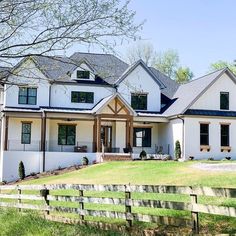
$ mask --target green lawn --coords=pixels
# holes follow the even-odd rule
[[[76,184],[80,183],[85,184],[143,184],[166,185],[196,185],[218,187],[236,187],[236,172],[217,172],[200,170],[192,167],[195,161],[182,163],[173,161],[161,162],[163,161],[134,161],[132,162],[111,162],[93,165],[83,169],[58,175],[22,182],[19,184],[46,184],[71,183]],[[234,218],[219,216],[211,216],[204,214],[200,214],[200,220],[202,232],[221,233],[236,233],[236,219]],[[137,207],[133,207],[132,212],[144,214],[190,218],[190,212],[164,209]],[[190,202],[190,197],[186,195],[168,194],[132,193],[132,198],[137,199],[150,199],[170,201]],[[236,199],[231,199],[207,197],[199,197],[199,203],[236,207]],[[117,205],[97,204],[88,203],[84,205],[86,209],[100,210],[117,211],[124,212],[124,206]],[[104,197],[113,197],[124,198],[124,193],[118,192],[85,192],[85,196]],[[113,220],[105,218],[86,217],[86,219],[91,220],[107,222],[119,224],[125,224],[124,220]],[[57,206],[78,207],[78,203],[62,202],[63,203],[54,202],[50,202],[50,205]],[[78,191],[70,190],[65,190],[61,191],[51,191],[52,194],[78,195]],[[135,221],[136,227],[157,227],[153,224],[142,224]],[[69,214],[65,216],[75,217],[79,215]],[[207,162],[213,164],[219,162]]]
[[[143,184],[166,185],[164,184],[172,185],[196,185],[220,187],[236,187],[236,172],[221,172],[205,171],[194,168],[192,166],[195,162],[184,162],[184,163],[172,161],[165,162],[157,161],[134,161],[132,162],[111,162],[100,164],[98,164],[79,170],[60,175],[42,178],[23,182],[25,184],[42,184],[71,183],[76,184],[80,183],[87,184]]]

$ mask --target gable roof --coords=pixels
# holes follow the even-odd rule
[[[234,75],[228,68],[224,68],[211,73],[182,85],[180,85],[178,89],[174,95],[173,98],[175,100],[174,102],[163,114],[167,116],[172,116],[182,114],[204,93],[210,87],[214,84],[217,79],[221,77],[222,74],[227,73],[232,80],[236,83],[236,79]]]
[[[161,92],[167,97],[171,99],[179,87],[180,85],[178,83],[156,69],[152,67],[150,67],[150,70],[155,74],[156,78],[163,83],[165,87],[163,88]]]
[[[152,78],[162,89],[166,87],[165,86],[159,79],[152,71],[144,62],[141,58],[140,60],[139,60],[127,68],[126,72],[125,70],[121,77],[117,80],[115,84],[117,85],[121,83],[127,76],[139,66],[143,66],[142,67]]]
[[[104,98],[93,107],[92,112],[96,114],[99,114],[101,110],[109,104],[113,99],[117,98],[121,100],[122,102],[127,108],[130,111],[131,115],[132,113],[135,117],[137,114],[127,101],[117,92],[112,95],[108,96]]]
[[[80,63],[81,61],[86,60],[101,78],[103,78],[106,82],[110,84],[114,84],[115,82],[123,73],[128,67],[128,64],[121,60],[117,57],[111,54],[86,53],[76,52],[69,58],[76,63]]]

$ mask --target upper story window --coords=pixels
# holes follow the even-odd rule
[[[76,91],[72,91],[71,94],[71,102],[74,103],[94,103],[94,93],[92,92],[86,92]]]
[[[230,146],[229,137],[229,125],[227,124],[221,124],[221,146]]]
[[[21,104],[36,105],[37,101],[37,88],[21,87],[19,87],[18,103]]]
[[[131,105],[134,110],[147,110],[147,94],[142,94],[132,93],[131,96]]]
[[[200,145],[207,146],[209,145],[209,124],[207,124],[201,123],[200,126]]]
[[[229,93],[227,92],[221,92],[220,95],[220,109],[225,110],[229,110]]]
[[[77,70],[77,75],[76,73],[77,79],[89,79],[90,77],[90,71]]]
[[[134,147],[151,147],[151,128],[134,128],[133,135],[134,135],[133,144]]]

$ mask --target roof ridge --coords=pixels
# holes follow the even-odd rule
[[[212,72],[209,72],[209,73],[196,78],[196,79],[191,80],[185,83],[180,85],[181,86],[188,84],[203,78],[218,72],[226,70],[228,67],[224,67],[226,68],[223,68],[216,70]]]

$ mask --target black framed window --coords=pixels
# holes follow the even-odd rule
[[[94,103],[94,93],[92,92],[84,92],[72,91],[71,94],[71,102],[74,103]]]
[[[59,125],[58,128],[58,145],[75,145],[76,133],[76,126],[74,125]]]
[[[138,110],[147,110],[147,94],[131,94],[131,105],[133,109]]]
[[[229,110],[229,93],[227,92],[221,92],[220,95],[220,109],[225,110]]]
[[[226,124],[222,125],[221,126],[221,146],[230,146],[229,137],[229,125],[224,125]]]
[[[209,124],[200,124],[200,145],[209,145]]]
[[[21,143],[24,144],[30,144],[31,142],[31,123],[22,123],[22,127],[21,138]]]
[[[19,88],[18,103],[21,104],[36,105],[37,101],[37,88],[20,87]]]
[[[133,146],[136,147],[151,147],[151,128],[134,128],[133,135],[134,139],[133,140]]]
[[[89,79],[90,77],[90,72],[89,71],[77,70],[77,79]]]

